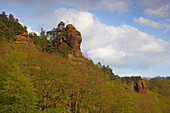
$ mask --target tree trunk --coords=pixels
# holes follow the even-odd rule
[[[75,113],[77,112],[77,108],[79,99],[79,90],[78,88],[77,95],[75,107]]]

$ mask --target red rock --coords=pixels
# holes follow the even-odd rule
[[[14,36],[13,38],[16,44],[23,45],[28,45],[33,44],[33,40],[29,37],[28,33],[22,33],[24,34]]]
[[[68,24],[66,27],[67,31],[68,29],[70,30],[73,29],[71,30],[76,30],[76,29],[72,24]]]
[[[138,92],[142,95],[147,95],[147,86],[145,81],[143,80],[139,81],[138,80],[137,86]]]
[[[58,51],[63,52],[61,53],[67,52],[73,54],[75,56],[81,56],[82,54],[80,50],[80,45],[82,40],[81,33],[78,31],[76,29],[72,24],[68,24],[66,27],[66,33],[62,35],[64,36],[60,38],[59,41],[60,42],[58,46],[57,47]]]

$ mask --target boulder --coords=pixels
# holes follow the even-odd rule
[[[29,37],[28,33],[22,33],[24,34],[17,35],[13,37],[14,40],[16,44],[21,45],[33,45],[33,40]]]

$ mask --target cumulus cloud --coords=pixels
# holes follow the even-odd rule
[[[78,30],[82,33],[83,38],[82,47],[81,46],[82,51],[87,52],[89,57],[93,59],[96,62],[100,61],[104,64],[108,64],[113,67],[120,68],[127,68],[131,67],[136,68],[148,68],[161,63],[168,62],[170,63],[169,56],[170,58],[170,44],[167,42],[160,39],[157,39],[150,35],[140,31],[136,28],[125,24],[117,27],[113,26],[108,26],[100,22],[93,14],[86,11],[80,11],[72,9],[61,8],[56,10],[56,15],[60,15],[58,18],[58,16],[55,18],[59,21],[61,20],[68,24],[69,23],[75,25]]]
[[[135,22],[140,24],[140,25],[152,27],[157,28],[166,28],[164,29],[169,30],[170,28],[170,24],[167,23],[155,22],[147,18],[141,17],[140,16],[137,20],[136,17],[134,20]],[[168,20],[167,19],[167,21],[168,21]]]

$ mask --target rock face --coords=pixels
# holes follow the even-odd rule
[[[15,36],[13,38],[16,44],[21,45],[33,45],[33,40],[29,37],[28,33],[23,33],[23,34]]]
[[[147,86],[145,81],[143,80],[139,81],[138,80],[137,87],[137,91],[142,95],[147,95]]]
[[[66,52],[69,54],[67,55],[72,55],[76,57],[78,57],[82,55],[81,51],[80,50],[80,45],[82,40],[81,33],[78,31],[76,29],[72,24],[68,24],[66,27],[66,32],[63,37],[59,40],[59,44],[57,48],[58,50],[59,51],[63,53]]]

